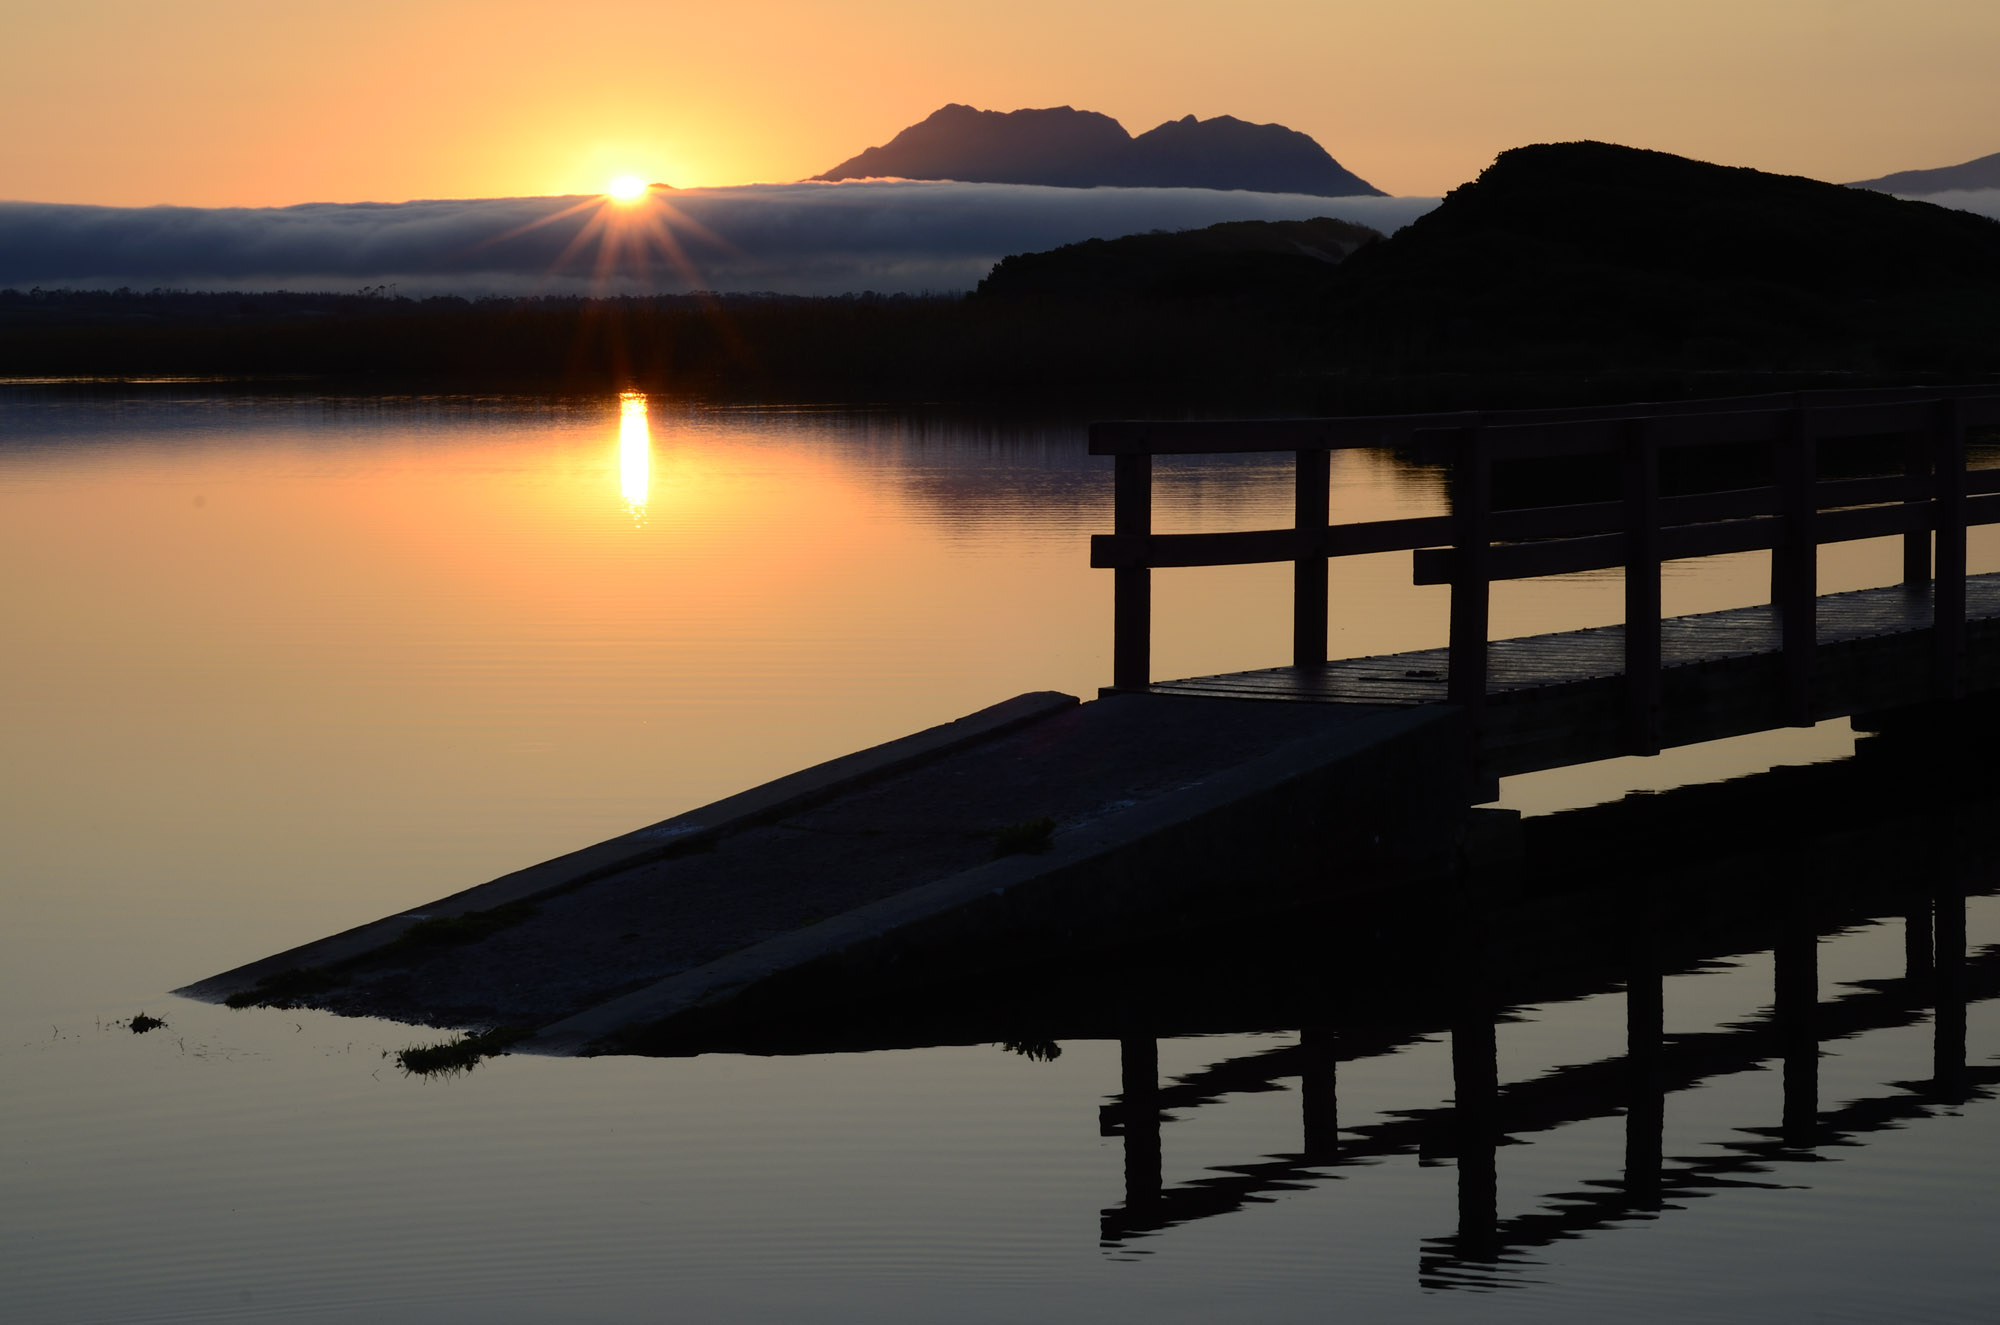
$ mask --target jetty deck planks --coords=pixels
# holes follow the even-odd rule
[[[1624,626],[1614,625],[1489,642],[1483,748],[1497,774],[1513,774],[1623,754],[1615,712],[1623,701]],[[1661,620],[1663,742],[1673,746],[1775,727],[1785,675],[1779,610],[1769,603]],[[1932,603],[1929,587],[1893,586],[1820,596],[1817,600],[1812,716],[1821,720],[1927,701]],[[1439,648],[1158,682],[1145,688],[1154,694],[1305,703],[1415,706],[1447,700],[1450,649]],[[1964,675],[1968,692],[2000,686],[2000,574],[1967,577]]]

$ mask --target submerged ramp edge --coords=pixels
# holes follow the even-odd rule
[[[238,1003],[297,1005],[441,1026],[504,1027],[538,1052],[668,1052],[683,1030],[754,1007],[761,1014],[886,977],[902,985],[1200,923],[1202,911],[1275,909],[1454,868],[1470,803],[1464,715],[1450,706],[1280,705],[1136,694],[1078,704],[1067,696],[1031,695],[461,893],[434,907],[389,918],[225,973],[185,992]]]
[[[706,848],[724,836],[817,804],[851,790],[1077,706],[1079,698],[1055,691],[1027,692],[947,723],[830,760],[622,835],[533,865],[420,906],[240,966],[173,991],[183,996],[217,1003],[284,972],[355,961],[394,943],[420,922],[455,918],[540,899],[652,861]]]

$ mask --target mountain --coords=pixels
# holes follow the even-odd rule
[[[1897,172],[1874,179],[1854,182],[1846,187],[1905,195],[1920,195],[1959,190],[2000,189],[2000,152],[1954,166]]]
[[[1190,115],[1160,125],[1131,140],[1131,173],[1124,183],[1168,187],[1193,187],[1311,194],[1323,196],[1387,196],[1345,169],[1310,136],[1276,124],[1254,124],[1225,115],[1202,121]]]
[[[1514,148],[1395,236],[1363,249],[1343,264],[1328,314],[1354,355],[1405,363],[1548,364],[1575,367],[1678,363],[1696,367],[1998,367],[1989,309],[2000,294],[2000,223],[1973,214],[1859,189],[1596,142]]]
[[[1383,238],[1377,231],[1341,220],[1323,217],[1306,220],[1228,222],[1194,230],[1131,235],[1111,240],[1095,239],[1047,251],[1008,256],[978,286],[977,298],[1180,298],[1252,300],[1297,299],[1325,292],[1335,266],[1364,245]]]
[[[1192,115],[1166,123],[1135,138],[1108,115],[1065,107],[995,112],[952,103],[897,134],[887,145],[872,147],[813,179],[825,181],[878,177],[1065,186],[1185,187],[1297,193],[1325,196],[1386,195],[1345,169],[1311,137],[1277,124],[1256,125],[1225,115],[1202,121]]]

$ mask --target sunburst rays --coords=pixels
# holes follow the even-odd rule
[[[688,290],[703,288],[702,273],[681,239],[685,235],[726,254],[741,252],[734,245],[674,205],[653,186],[642,186],[637,192],[597,194],[471,245],[469,252],[501,244],[538,229],[587,213],[587,217],[549,264],[544,274],[551,278],[570,273],[585,261],[590,265],[592,294],[608,294],[621,279],[646,290],[657,275],[670,271]]]

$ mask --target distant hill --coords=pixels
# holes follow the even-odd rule
[[[1897,172],[1874,179],[1854,182],[1846,187],[1874,190],[1891,194],[1918,195],[1960,190],[2000,189],[2000,152],[1954,166]]]
[[[1863,190],[1601,143],[1583,142],[1514,148],[1420,219],[1343,263],[1328,314],[1352,356],[1424,364],[1607,366],[1677,363],[1695,367],[1999,367],[1989,310],[2000,293],[2000,223],[1976,215]]]
[[[1043,252],[1014,255],[1003,259],[977,288],[980,299],[1045,298],[1198,298],[1259,299],[1292,298],[1327,289],[1336,265],[1364,245],[1382,239],[1379,231],[1324,216],[1307,220],[1227,222],[1195,230],[1131,235],[1111,240],[1095,239]]]
[[[1309,136],[1276,124],[1255,125],[1226,115],[1200,121],[1191,115],[1133,137],[1112,117],[1066,107],[995,112],[952,103],[899,133],[887,144],[869,149],[814,178],[825,181],[878,177],[1065,186],[1185,187],[1295,193],[1325,196],[1387,196],[1343,167]]]

